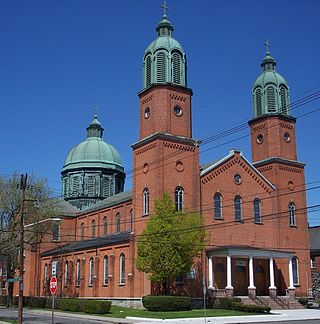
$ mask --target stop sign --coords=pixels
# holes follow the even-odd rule
[[[57,280],[56,276],[52,276],[50,280],[50,291],[53,296],[56,293],[57,289]]]

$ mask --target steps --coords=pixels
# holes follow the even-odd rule
[[[255,297],[243,296],[238,297],[240,298],[243,304],[248,305],[268,306],[275,310],[278,309],[304,309],[304,306],[300,304],[297,300],[284,296],[277,296],[272,298],[269,296],[258,296],[254,298]]]

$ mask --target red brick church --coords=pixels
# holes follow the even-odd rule
[[[192,91],[187,85],[187,64],[186,55],[180,43],[173,38],[173,26],[165,14],[156,28],[157,37],[145,50],[143,58],[143,87],[139,94],[139,139],[132,145],[133,157],[133,179],[131,191],[124,191],[125,171],[117,150],[103,140],[103,128],[96,115],[87,129],[87,138],[71,150],[66,159],[62,172],[63,199],[61,203],[61,222],[54,225],[53,235],[26,254],[25,295],[49,296],[49,281],[53,262],[56,266],[59,283],[58,296],[96,297],[123,300],[135,300],[151,293],[152,287],[145,274],[138,271],[135,267],[138,237],[152,213],[155,199],[165,191],[171,195],[177,210],[195,210],[203,216],[206,230],[206,246],[190,273],[174,283],[177,291],[198,298],[202,293],[202,277],[204,277],[210,294],[214,296],[266,296],[305,296],[310,286],[310,262],[305,187],[304,164],[297,160],[295,117],[291,116],[288,83],[276,70],[276,62],[266,45],[266,55],[261,64],[262,70],[252,89],[254,114],[250,122],[252,155],[251,161],[238,150],[232,150],[218,160],[204,165],[199,164],[199,147],[201,143],[192,136]]]

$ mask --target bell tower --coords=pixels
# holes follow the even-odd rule
[[[266,46],[266,55],[261,64],[262,72],[255,82],[253,89],[253,101],[254,117],[249,122],[251,133],[252,158],[253,162],[262,161],[273,158],[279,158],[293,161],[297,161],[296,144],[296,136],[295,127],[296,119],[291,116],[289,96],[289,88],[287,82],[280,74],[275,71],[276,62],[269,52],[269,44],[267,41]]]
[[[159,198],[163,192],[168,192],[176,203],[176,209],[199,211],[200,201],[200,189],[199,148],[198,141],[192,138],[192,123],[191,104],[192,90],[187,87],[187,64],[186,55],[180,43],[173,38],[174,27],[167,18],[165,3],[164,5],[164,14],[156,29],[157,37],[146,49],[143,58],[143,89],[138,93],[140,102],[139,111],[140,128],[138,141],[132,145],[133,151],[133,206],[135,221],[135,233],[139,233],[143,230],[145,222],[153,209],[155,198]]]

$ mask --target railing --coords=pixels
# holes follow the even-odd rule
[[[277,296],[270,296],[272,300],[273,300],[280,306],[284,309],[288,309],[290,308],[289,303],[289,302],[284,300],[281,298]]]
[[[269,306],[267,301],[263,300],[260,298],[249,293],[248,296],[248,297],[258,305],[261,306]]]

